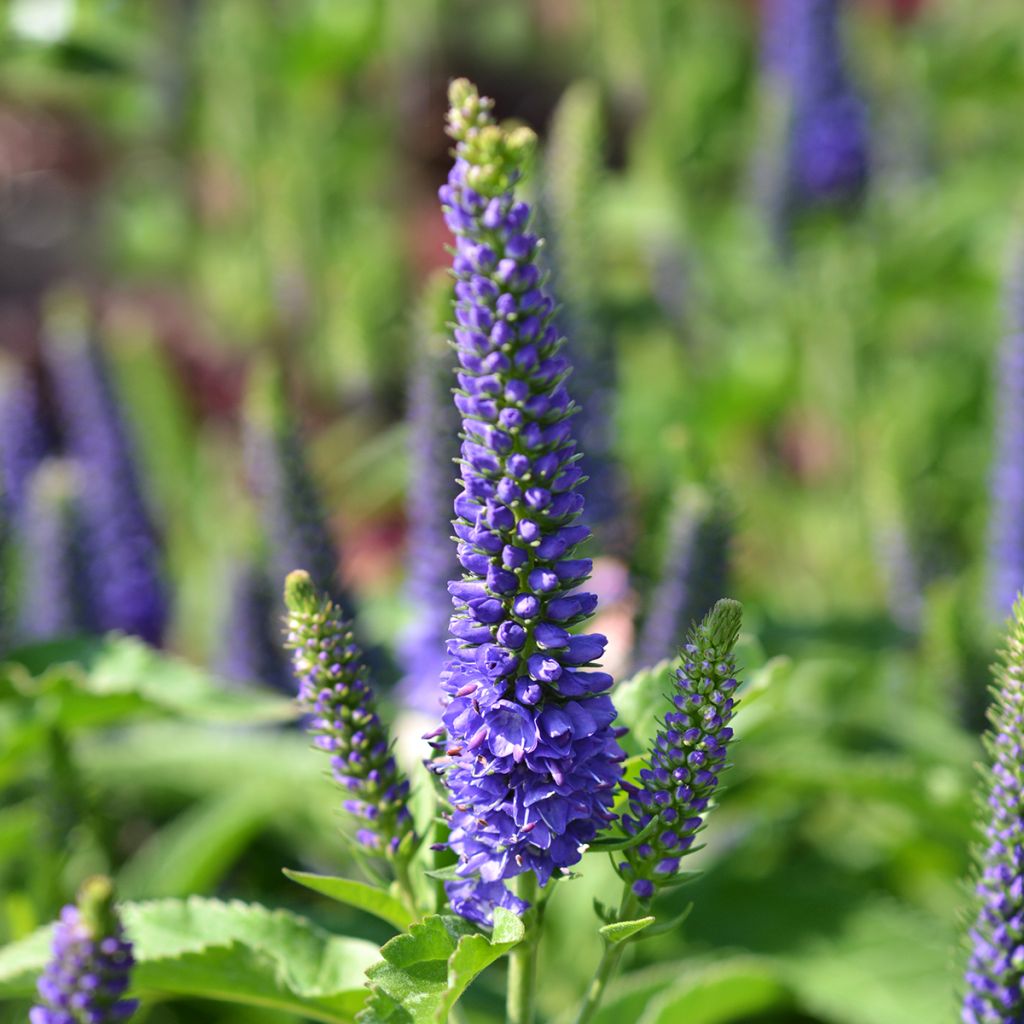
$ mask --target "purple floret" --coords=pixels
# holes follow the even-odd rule
[[[472,899],[461,882],[449,887],[467,916],[486,921],[488,904],[507,900],[494,884],[531,870],[541,884],[580,861],[581,849],[613,820],[612,804],[625,756],[618,743],[608,675],[593,669],[607,642],[603,636],[570,633],[593,613],[597,598],[579,589],[590,573],[591,561],[573,556],[590,531],[579,522],[583,504],[571,419],[575,410],[564,382],[570,368],[552,320],[554,306],[536,262],[540,240],[530,231],[531,209],[513,193],[522,157],[518,137],[494,126],[489,106],[467,82],[453,85],[449,132],[457,141],[455,165],[440,193],[447,223],[455,235],[455,341],[459,364],[456,404],[462,415],[462,490],[455,502],[457,551],[463,574],[448,586],[454,606],[444,675],[446,744],[439,762],[452,802],[450,845],[458,856],[458,874],[485,884]]]

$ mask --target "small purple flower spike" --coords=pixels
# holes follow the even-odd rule
[[[355,837],[361,844],[388,857],[404,857],[415,840],[408,803],[409,783],[397,768],[386,728],[381,721],[363,657],[342,614],[330,599],[319,594],[308,572],[297,570],[289,574],[285,583],[285,603],[288,611],[286,645],[292,651],[294,672],[299,684],[298,700],[303,712],[310,716],[307,725],[315,747],[330,754],[334,780],[349,794],[343,808],[361,821]]]
[[[726,763],[727,746],[733,734],[730,724],[737,702],[733,695],[737,685],[734,652],[742,620],[742,607],[735,601],[723,598],[691,633],[683,652],[683,663],[676,673],[676,692],[671,699],[674,709],[664,715],[664,729],[658,733],[647,765],[641,770],[639,784],[622,783],[629,796],[629,812],[622,817],[623,830],[634,837],[656,822],[654,830],[635,846],[628,848],[618,870],[640,900],[651,900],[659,886],[670,883],[678,871],[681,858],[690,852]]]
[[[53,958],[39,979],[37,985],[40,1001],[29,1013],[29,1024],[115,1024],[129,1020],[138,1008],[138,1000],[124,998],[134,963],[131,942],[126,939],[113,903],[112,887],[108,879],[99,877],[86,881],[79,895],[78,905],[68,905],[62,911],[54,930],[52,950]]]
[[[459,365],[455,402],[462,416],[461,485],[453,522],[462,574],[448,585],[454,605],[443,685],[445,695],[443,756],[432,763],[444,776],[452,804],[449,844],[458,857],[457,874],[484,883],[471,898],[460,881],[449,887],[464,915],[486,925],[490,906],[507,901],[494,884],[530,871],[541,884],[580,861],[581,849],[614,819],[612,807],[625,756],[618,743],[610,675],[593,670],[607,643],[603,636],[569,632],[593,613],[596,597],[579,589],[591,571],[591,560],[572,557],[591,532],[579,522],[583,504],[577,446],[572,437],[573,405],[564,382],[571,369],[552,321],[555,306],[536,262],[541,241],[530,231],[531,207],[516,198],[514,187],[533,137],[527,129],[508,130],[493,122],[491,103],[464,79],[450,85],[449,134],[456,140],[455,163],[440,195],[447,223],[455,236],[455,342]]]
[[[984,845],[978,856],[976,893],[978,908],[969,936],[970,948],[961,1016],[962,1024],[1018,1024],[1024,1020],[1024,796],[1021,783],[1024,776],[1024,598],[1018,597],[1013,609],[1007,641],[996,670],[996,687],[989,715],[991,726],[985,742],[992,762],[986,786],[988,810]]]

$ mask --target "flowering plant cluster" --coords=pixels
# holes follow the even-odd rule
[[[571,363],[555,301],[532,208],[521,188],[535,139],[529,129],[497,122],[491,101],[462,79],[451,84],[448,122],[455,160],[439,198],[453,240],[451,285],[438,290],[451,305],[452,407],[442,408],[444,361],[424,349],[413,394],[417,470],[409,498],[412,556],[420,564],[410,591],[419,619],[405,629],[399,697],[438,717],[416,764],[402,758],[385,715],[388,679],[356,640],[356,606],[337,578],[337,556],[275,370],[256,373],[246,423],[248,466],[278,570],[284,567],[284,642],[296,696],[293,710],[316,750],[326,753],[350,826],[352,852],[369,881],[287,871],[300,884],[378,917],[400,933],[383,947],[327,935],[302,920],[251,906],[189,902],[126,908],[126,918],[139,939],[139,972],[107,879],[91,879],[53,927],[30,1024],[106,1024],[130,1019],[140,1004],[126,993],[202,960],[242,973],[273,958],[274,983],[248,1000],[273,1002],[291,985],[322,1019],[378,1024],[460,1021],[457,999],[482,969],[507,954],[507,1022],[533,1024],[538,954],[554,893],[577,876],[588,852],[608,853],[619,902],[594,901],[602,954],[575,1016],[576,1024],[593,1022],[629,944],[676,924],[666,913],[673,891],[693,877],[680,867],[696,850],[729,763],[739,698],[741,605],[719,594],[724,587],[730,524],[717,503],[678,509],[661,584],[653,593],[635,663],[656,666],[623,683],[602,668],[607,638],[592,628],[599,597],[588,586],[595,565],[582,546],[589,540]],[[73,438],[74,464],[46,458],[45,434],[22,431],[4,466],[37,603],[27,602],[26,635],[68,632],[88,614],[130,604],[137,633],[156,642],[163,611],[152,571],[151,546],[119,419],[93,430],[113,401],[95,350],[75,340],[52,376],[69,421],[83,417]],[[990,745],[993,765],[962,1014],[963,1024],[1015,1024],[1024,1019],[1024,857],[1020,790],[1024,773],[1024,601],[1020,598],[1000,672]],[[274,605],[263,560],[243,563],[233,585],[231,642],[221,651],[226,676],[288,682],[281,651],[268,648],[264,628]],[[89,567],[88,524],[104,510],[139,542],[92,607],[79,590]],[[643,684],[651,705],[668,706],[642,736],[629,736],[615,705]],[[107,464],[123,504],[113,515],[81,468]],[[365,990],[327,991],[369,945]],[[216,999],[234,982],[226,969],[196,972]],[[166,938],[167,920],[195,930],[187,942]],[[451,514],[452,545],[433,544]],[[24,409],[0,403],[12,424]],[[140,970],[157,960],[168,974]]]

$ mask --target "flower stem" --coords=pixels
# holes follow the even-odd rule
[[[536,966],[540,935],[540,916],[535,906],[537,890],[536,877],[532,871],[519,875],[516,885],[516,895],[532,905],[528,915],[534,919],[529,923],[524,940],[510,952],[507,999],[507,1024],[532,1024],[535,1016],[536,990]]]
[[[575,1020],[575,1024],[587,1024],[591,1021],[599,1006],[609,982],[613,977],[618,967],[628,942],[611,943],[606,940],[604,952],[588,990],[584,1001]],[[617,916],[618,921],[631,920],[638,912],[638,902],[627,883]]]

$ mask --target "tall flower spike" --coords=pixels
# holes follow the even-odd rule
[[[86,333],[83,314],[69,298],[54,310],[48,349],[50,371],[58,403],[65,449],[75,460],[80,475],[83,528],[88,552],[90,585],[95,603],[96,625],[100,630],[123,630],[156,645],[162,641],[168,617],[168,604],[161,573],[161,554],[153,524],[146,508],[127,428],[113,389],[105,359],[96,341]]]
[[[285,582],[285,603],[288,611],[286,645],[293,653],[293,667],[299,685],[298,700],[303,711],[310,716],[307,725],[317,748],[330,754],[334,780],[350,795],[343,804],[344,809],[362,821],[355,838],[365,846],[391,856],[399,854],[404,840],[412,837],[412,821],[408,806],[409,784],[396,766],[387,731],[379,718],[375,698],[360,651],[339,608],[327,597],[320,595],[307,571],[291,571]]]
[[[989,554],[989,600],[993,617],[999,621],[1011,612],[1017,593],[1024,588],[1024,239],[1017,244],[1006,282],[1006,323],[998,366],[995,453],[992,473]]]
[[[440,679],[444,664],[449,614],[446,602],[437,599],[459,568],[452,545],[442,540],[449,533],[453,502],[458,492],[454,469],[459,452],[458,438],[459,418],[450,398],[454,360],[444,338],[451,307],[451,283],[446,274],[430,283],[423,297],[417,327],[418,348],[410,380],[408,406],[410,475],[407,499],[408,543],[408,576],[406,593],[413,615],[400,640],[401,661],[404,674],[399,688],[405,705],[411,709],[436,715],[441,700]]]
[[[321,502],[307,467],[300,435],[288,406],[281,371],[268,360],[256,364],[252,369],[245,411],[244,444],[247,472],[270,545],[270,573],[272,578],[281,579],[296,566],[306,566],[317,588],[327,592],[348,619],[354,615],[354,605],[341,586],[338,576],[338,553],[329,531]]]
[[[7,358],[0,358],[0,474],[12,514],[18,515],[24,502],[29,480],[38,465],[53,447],[52,433],[45,419],[36,382],[25,366]]]
[[[578,521],[583,507],[577,449],[571,435],[572,403],[564,383],[570,368],[551,320],[554,307],[536,263],[540,240],[530,232],[530,208],[513,194],[533,133],[495,125],[489,101],[464,79],[450,86],[449,134],[456,140],[455,164],[440,195],[448,225],[455,235],[455,340],[459,364],[456,404],[463,417],[462,490],[455,502],[457,553],[464,574],[448,585],[454,604],[444,677],[446,757],[439,761],[452,802],[450,841],[463,881],[448,888],[453,910],[486,924],[496,902],[512,902],[498,882],[532,870],[541,884],[579,861],[582,847],[613,819],[612,805],[624,755],[617,742],[609,675],[592,669],[607,643],[603,636],[569,632],[593,613],[597,598],[578,589],[591,572],[591,561],[573,556],[590,531]]]
[[[672,513],[664,559],[662,577],[650,598],[646,616],[636,647],[634,665],[637,669],[654,664],[673,655],[679,637],[684,635],[691,624],[702,620],[727,587],[731,533],[731,521],[721,501],[694,494],[681,494]]]
[[[30,640],[42,640],[92,629],[91,603],[79,507],[79,485],[77,467],[69,460],[49,459],[40,464],[29,483],[24,513],[17,526],[21,563],[20,636]]]
[[[651,899],[659,886],[670,882],[678,871],[681,857],[690,852],[726,763],[727,746],[733,734],[730,724],[737,703],[733,695],[737,686],[734,650],[742,620],[742,607],[735,601],[723,598],[690,634],[676,678],[676,692],[671,699],[675,709],[664,716],[664,728],[656,737],[647,765],[641,770],[639,784],[622,784],[629,795],[629,813],[623,816],[622,826],[629,835],[638,835],[656,820],[655,830],[627,852],[618,869],[641,901]]]
[[[220,634],[217,671],[225,680],[241,683],[261,682],[285,692],[293,691],[294,685],[287,662],[281,651],[277,635],[280,620],[278,600],[262,565],[255,558],[245,558],[233,565],[230,572],[229,595],[224,627]]]
[[[996,684],[986,744],[992,765],[986,784],[987,816],[984,847],[979,852],[976,890],[978,913],[969,935],[970,949],[961,1019],[966,1024],[1017,1024],[1024,1019],[1024,598],[1018,597],[1012,614],[1007,641],[996,670]]]
[[[132,945],[126,938],[114,905],[111,883],[107,878],[97,877],[87,881],[80,891],[77,906],[69,905],[64,908],[55,927],[52,948],[53,958],[39,979],[37,987],[41,1002],[29,1012],[29,1024],[113,1024],[130,1019],[139,1005],[137,1000],[124,998],[133,964]]]
[[[777,119],[779,153],[764,154],[773,166],[764,185],[770,194],[766,197],[770,205],[777,207],[777,215],[785,219],[788,211],[815,206],[850,203],[861,196],[869,176],[869,146],[866,108],[848,76],[841,36],[841,0],[769,0],[763,7],[762,59],[769,102]]]

